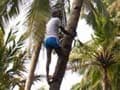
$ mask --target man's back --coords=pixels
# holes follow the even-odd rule
[[[60,19],[57,17],[52,17],[48,22],[46,26],[46,38],[49,37],[57,37],[58,39],[58,32],[60,24]]]

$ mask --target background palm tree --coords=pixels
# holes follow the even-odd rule
[[[3,29],[3,23],[2,16],[4,16],[6,20],[10,19],[8,18],[11,17],[19,12],[19,8],[18,10],[19,6],[18,8],[18,3],[22,1],[23,0],[0,0],[1,4],[0,2],[0,24],[1,30],[5,31]]]
[[[29,75],[26,82],[25,89],[26,90],[30,90],[33,80],[34,76],[35,69],[37,64],[38,59],[40,50],[41,49],[41,45],[43,41],[44,37],[45,29],[46,20],[47,20],[49,13],[49,9],[48,11],[49,4],[48,0],[40,1],[42,0],[35,0],[32,2],[31,9],[29,14],[28,23],[28,31],[30,35],[30,45],[29,49],[31,49],[28,51],[32,51],[30,55],[31,55],[31,62],[30,66]]]
[[[0,57],[0,67],[1,71],[0,88],[2,90],[13,88],[17,85],[18,87],[19,85],[20,90],[22,90],[21,88],[25,89],[24,88],[26,79],[25,78],[23,73],[26,70],[24,64],[25,64],[25,60],[27,60],[26,54],[26,50],[20,50],[24,48],[25,48],[23,44],[24,44],[24,41],[27,37],[26,33],[25,33],[18,39],[17,35],[19,34],[20,37],[20,34],[18,32],[17,27],[20,23],[21,22],[16,23],[15,26],[16,27],[11,27],[6,30],[6,25],[8,28],[12,17],[16,18],[19,14],[20,7],[19,5],[23,4],[24,1],[20,0],[1,0],[0,7],[0,25]],[[16,30],[13,30],[14,29]]]
[[[106,0],[103,2],[99,0],[98,0],[94,3],[96,3],[96,7],[90,2],[88,3],[90,7],[89,7],[91,10],[87,16],[87,22],[91,25],[93,26],[94,32],[93,41],[88,43],[83,44],[83,45],[79,50],[80,61],[81,59],[79,66],[80,64],[80,69],[85,71],[83,75],[85,75],[84,76],[81,82],[73,87],[72,90],[78,90],[76,89],[85,90],[102,90],[100,89],[107,90],[116,90],[120,87],[116,84],[119,83],[119,77],[116,75],[119,75],[119,71],[116,69],[119,68],[119,59],[120,61],[119,54],[119,49],[115,47],[120,47],[119,41],[117,33],[119,33],[119,25],[112,19],[114,18],[115,20],[117,14],[111,15],[107,10],[109,9],[111,12],[110,8],[104,8],[106,7],[110,7],[110,5],[114,5],[112,4],[119,1],[114,1],[114,2],[110,0],[112,2],[107,2],[107,4],[106,5]],[[114,82],[114,85],[112,81],[116,81],[117,83]],[[87,56],[88,56],[89,56],[88,59]],[[84,57],[85,56],[86,56],[86,58]],[[115,77],[117,78],[112,78]],[[117,23],[119,23],[118,21]],[[82,52],[81,50],[82,48]],[[115,73],[114,71],[115,69]]]
[[[0,82],[0,89],[3,90],[13,88],[17,85],[20,85],[21,81],[22,77],[23,79],[21,71],[25,71],[24,64],[23,66],[24,62],[25,52],[20,50],[21,47],[22,49],[23,41],[23,36],[21,36],[21,38],[17,41],[15,40],[16,36],[15,34],[17,34],[11,30],[7,32],[9,32],[8,35],[6,33],[4,29],[3,21],[3,17],[7,20],[9,20],[12,15],[17,13],[18,7],[17,5],[18,1],[11,0],[13,1],[5,0],[1,0],[0,7],[0,71],[1,69],[0,75],[1,73]],[[8,6],[12,3],[11,7]]]
[[[25,62],[26,58],[25,60],[26,51],[21,50],[21,49],[23,46],[24,36],[22,36],[18,39],[20,40],[16,40],[16,35],[15,35],[16,33],[11,30],[10,31],[6,39],[4,39],[6,34],[2,34],[4,33],[2,31],[1,36],[2,36],[0,40],[1,40],[0,43],[1,41],[0,50],[0,72],[1,70],[0,75],[1,73],[0,82],[0,89],[2,90],[6,90],[7,88],[7,90],[11,88],[11,89],[15,87],[16,85],[21,86],[22,82],[22,80],[24,80],[25,79],[23,75],[24,75],[23,72],[25,72],[25,68],[24,66]]]

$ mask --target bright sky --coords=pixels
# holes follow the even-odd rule
[[[83,19],[79,21],[77,29],[78,39],[79,37],[80,41],[84,42],[88,41],[92,39],[91,36],[93,34],[93,30],[91,26],[90,26],[86,23],[85,19]]]

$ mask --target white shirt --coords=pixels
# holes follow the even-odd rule
[[[46,25],[46,33],[45,38],[51,37],[55,37],[58,38],[58,33],[59,27],[61,23],[59,22],[61,22],[59,18],[57,17],[52,17],[48,22]]]

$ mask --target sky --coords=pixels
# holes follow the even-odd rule
[[[83,20],[79,20],[78,26],[77,29],[77,34],[80,41],[83,42],[83,43],[88,41],[92,39],[91,35],[94,33],[92,27],[88,25],[85,19],[81,19]]]

